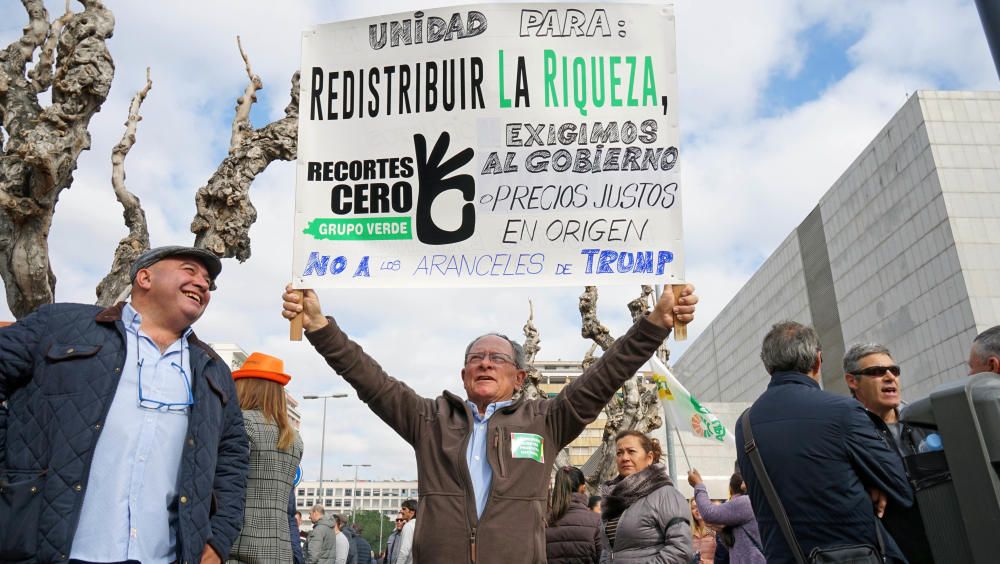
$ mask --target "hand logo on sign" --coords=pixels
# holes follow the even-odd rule
[[[467,148],[442,163],[450,142],[450,134],[442,131],[428,159],[426,141],[422,134],[415,134],[414,138],[419,184],[419,189],[415,222],[417,239],[426,244],[433,245],[449,244],[463,241],[471,237],[475,230],[475,183],[474,178],[468,174],[462,174],[447,178],[450,174],[470,162],[475,154],[473,148]],[[457,230],[449,231],[438,227],[431,215],[432,205],[437,196],[449,190],[460,190],[466,203],[462,207],[462,221]]]

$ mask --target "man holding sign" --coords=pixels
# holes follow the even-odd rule
[[[594,420],[615,393],[655,352],[677,323],[691,323],[698,299],[692,286],[686,285],[677,301],[670,290],[663,293],[650,314],[636,322],[602,357],[554,398],[537,400],[511,399],[527,375],[522,346],[500,334],[488,334],[474,340],[466,349],[461,375],[467,396],[465,400],[447,391],[434,399],[420,397],[410,387],[386,374],[381,367],[341,330],[332,317],[324,317],[315,291],[285,289],[283,317],[291,319],[302,313],[307,338],[335,371],[357,390],[360,399],[415,448],[422,513],[414,539],[414,563],[435,562],[524,563],[545,562],[545,521],[550,470],[556,454]]]

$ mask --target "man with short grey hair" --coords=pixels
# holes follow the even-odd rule
[[[745,481],[760,529],[766,559],[769,564],[795,563],[796,559],[784,536],[747,452],[756,448],[790,522],[796,540],[805,555],[817,548],[865,544],[878,548],[877,529],[884,540],[886,561],[905,561],[899,549],[876,517],[884,507],[885,498],[906,508],[912,504],[913,496],[899,457],[880,436],[862,406],[853,399],[825,392],[820,387],[822,353],[817,332],[812,328],[790,320],[773,326],[762,341],[761,360],[772,378],[766,390],[749,409],[749,419],[755,440],[752,447],[738,448],[738,465]],[[736,444],[746,445],[745,430],[741,421],[736,424]],[[881,503],[873,509],[872,499]]]
[[[313,528],[308,535],[305,556],[306,564],[334,564],[335,560],[336,540],[336,524],[334,515],[326,515],[323,505],[315,504],[311,509],[309,518],[313,524]]]
[[[970,375],[978,373],[990,372],[1000,374],[1000,324],[984,331],[975,338],[970,353],[970,357],[968,362]]]
[[[900,366],[894,361],[888,348],[880,343],[859,343],[851,346],[845,354],[843,362],[845,380],[852,394],[866,409],[876,428],[888,444],[892,445],[901,459],[917,453],[918,445],[929,432],[902,423],[899,419],[899,409],[901,405]],[[888,503],[882,520],[911,564],[933,563],[931,551],[918,507],[915,501],[913,506],[906,508],[892,503]]]

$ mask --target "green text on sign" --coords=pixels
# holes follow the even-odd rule
[[[313,219],[303,233],[319,240],[381,240],[412,239],[411,218],[407,217],[385,217],[383,218],[319,218]]]

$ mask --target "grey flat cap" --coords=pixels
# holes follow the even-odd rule
[[[178,256],[188,256],[196,259],[205,267],[212,281],[210,289],[214,291],[216,287],[215,281],[221,272],[222,267],[220,259],[212,252],[200,248],[183,246],[163,246],[150,249],[141,254],[133,264],[130,270],[130,281],[134,282],[138,271],[149,267],[163,259]]]

